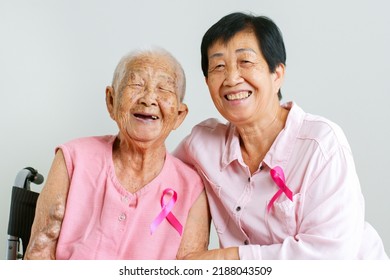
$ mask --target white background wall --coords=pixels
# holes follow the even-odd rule
[[[105,86],[110,83],[114,68],[122,55],[135,48],[152,45],[159,45],[171,51],[182,63],[187,75],[188,83],[186,102],[191,110],[183,125],[169,137],[168,146],[170,150],[190,131],[193,125],[208,117],[220,117],[211,102],[200,69],[200,41],[205,31],[222,16],[233,11],[247,11],[271,17],[283,31],[287,52],[287,74],[283,89],[284,101],[295,100],[305,111],[326,116],[344,129],[354,153],[357,168],[366,200],[366,219],[377,229],[390,253],[390,174],[389,170],[390,102],[390,32],[389,1],[330,0],[324,1],[300,0],[296,1],[280,0],[267,1],[199,0],[194,1],[176,0],[165,1],[95,0],[0,0],[0,213],[0,258],[5,258],[10,195],[16,174],[25,166],[32,166],[46,176],[53,158],[55,146],[76,137],[117,133],[116,125],[109,119],[104,100]],[[218,246],[214,235],[211,247]],[[32,185],[33,190],[39,191],[41,186]]]

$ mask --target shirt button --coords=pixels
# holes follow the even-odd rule
[[[119,221],[122,221],[126,219],[126,216],[123,212],[118,218]]]
[[[244,242],[245,245],[248,245],[249,243],[248,239],[247,241],[246,239]]]
[[[237,206],[236,209],[237,212],[241,210],[241,207],[239,206]]]

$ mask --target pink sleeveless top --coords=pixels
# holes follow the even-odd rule
[[[162,209],[160,201],[165,189],[173,189],[177,194],[177,200],[171,212],[184,228],[190,208],[203,190],[203,185],[201,179],[195,171],[167,152],[165,162],[161,173],[152,181],[137,192],[133,194],[125,190],[116,178],[112,160],[112,147],[116,136],[112,135],[77,139],[62,145],[57,148],[63,151],[70,180],[70,185],[65,214],[56,250],[56,259],[175,259],[182,237],[165,217],[152,234],[149,228]],[[167,204],[170,195],[162,200]]]

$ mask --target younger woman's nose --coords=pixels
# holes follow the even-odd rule
[[[234,86],[242,82],[243,80],[240,70],[237,66],[229,66],[231,67],[226,67],[225,72],[225,79],[223,84],[226,86]]]

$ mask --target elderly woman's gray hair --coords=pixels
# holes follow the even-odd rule
[[[186,80],[185,73],[181,65],[175,57],[171,53],[164,49],[159,47],[152,47],[154,48],[136,50],[129,53],[121,58],[115,70],[113,75],[112,86],[115,91],[121,92],[122,88],[122,82],[126,80],[127,76],[127,67],[128,63],[141,56],[164,56],[171,60],[172,66],[175,68],[176,78],[177,94],[178,92],[180,102],[183,102],[185,94],[186,86]]]

